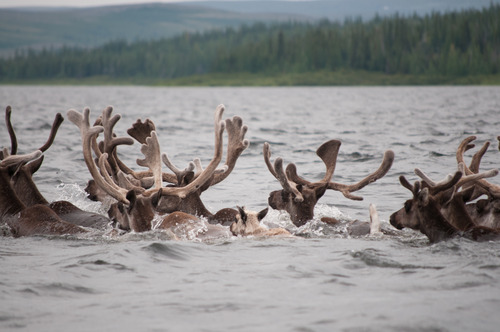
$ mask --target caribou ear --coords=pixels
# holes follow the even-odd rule
[[[258,217],[257,215],[259,221],[260,221],[266,216],[268,212],[268,208],[266,208],[264,209],[258,213]]]
[[[418,195],[418,199],[421,206],[427,206],[429,202],[429,192],[428,188],[423,188]]]
[[[319,200],[325,193],[328,188],[329,183],[327,182],[323,184],[315,189],[316,198]]]
[[[473,186],[466,189],[462,190],[461,194],[464,202],[466,203],[470,201],[475,190],[475,187]]]
[[[136,194],[134,190],[131,190],[127,193],[126,198],[130,204],[128,208],[128,213],[130,213],[134,206],[136,201]]]
[[[455,186],[453,186],[453,187],[440,193],[441,197],[440,203],[441,201],[444,205],[448,204],[453,198],[455,194]]]
[[[41,166],[42,163],[44,159],[44,155],[41,156],[41,157],[33,161],[28,164],[27,165],[29,169],[30,174],[32,175],[37,171],[38,171]]]
[[[161,189],[159,189],[156,193],[152,195],[151,199],[151,203],[154,208],[156,208],[158,206],[161,196]]]
[[[242,223],[246,223],[247,219],[247,215],[243,208],[239,206],[237,206],[239,212],[241,217],[241,220],[244,222]]]

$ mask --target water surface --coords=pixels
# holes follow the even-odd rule
[[[338,331],[495,331],[500,323],[500,245],[496,242],[475,243],[462,238],[431,245],[424,236],[412,231],[403,231],[397,236],[353,238],[320,222],[318,217],[331,216],[344,220],[368,220],[368,205],[374,202],[386,229],[390,214],[400,208],[411,193],[399,184],[398,177],[403,174],[411,181],[417,180],[412,170],[417,166],[437,180],[456,170],[455,152],[461,139],[476,134],[478,147],[488,140],[493,143],[482,162],[482,169],[498,168],[500,159],[495,137],[500,135],[500,88],[496,87],[235,88],[67,87],[31,87],[1,86],[0,97],[4,104],[13,106],[12,120],[18,136],[20,153],[40,147],[47,137],[55,113],[90,106],[92,120],[109,104],[123,116],[115,129],[122,136],[136,119],[150,117],[156,124],[162,150],[180,167],[198,156],[206,166],[213,153],[213,112],[219,103],[227,105],[225,116],[240,115],[249,128],[247,136],[251,143],[228,178],[201,195],[210,211],[243,205],[256,211],[266,207],[269,191],[280,189],[278,181],[267,170],[262,157],[263,142],[271,143],[272,160],[279,156],[296,164],[300,175],[313,182],[321,179],[326,168],[314,152],[324,141],[335,138],[342,141],[333,181],[350,183],[358,181],[378,167],[385,150],[392,149],[397,157],[387,176],[355,193],[364,197],[364,201],[350,201],[337,192],[328,191],[318,204],[315,219],[300,229],[294,228],[285,212],[271,211],[264,221],[267,225],[285,227],[301,236],[287,239],[226,238],[204,243],[193,240],[173,241],[165,233],[129,234],[115,239],[99,233],[81,238],[64,236],[21,238],[0,237],[0,330],[5,331],[65,330],[86,331],[90,328],[101,330],[219,331],[223,330]],[[105,212],[100,204],[86,199],[83,189],[90,176],[83,161],[78,128],[66,120],[60,128],[54,144],[45,154],[45,160],[34,180],[48,200],[67,199],[88,210]],[[139,144],[118,150],[130,167],[140,157]],[[0,146],[10,146],[6,130],[0,130]],[[473,150],[465,155],[470,160]]]

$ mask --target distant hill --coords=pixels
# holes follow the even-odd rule
[[[293,14],[264,13],[260,14],[236,12],[231,12],[221,9],[204,7],[192,4],[188,5],[168,3],[152,3],[150,4],[81,8],[62,7],[58,8],[18,8],[0,9],[0,55],[12,54],[15,49],[26,48],[40,49],[45,48],[57,48],[65,45],[72,46],[91,47],[100,45],[111,40],[123,39],[129,41],[156,39],[174,36],[186,31],[191,32],[222,28],[230,26],[236,27],[245,24],[251,24],[258,21],[267,22],[294,20],[306,20],[306,16]]]
[[[378,14],[383,16],[393,14],[397,12],[406,15],[416,13],[420,15],[433,12],[442,12],[472,8],[488,7],[490,3],[500,3],[500,0],[349,0],[291,1],[248,1],[200,1],[176,3],[156,3],[136,5],[109,6],[85,8],[64,7],[60,8],[41,7],[0,9],[0,56],[12,55],[16,49],[27,49],[58,48],[64,45],[86,47],[93,47],[117,39],[130,41],[147,40],[171,37],[184,32],[203,31],[231,26],[235,27],[256,22],[310,21],[325,18],[342,21],[346,17],[361,17],[368,19]]]
[[[397,13],[405,15],[411,15],[415,13],[419,15],[424,15],[433,12],[438,12],[442,13],[467,9],[488,7],[491,3],[495,4],[500,2],[500,0],[322,0],[282,1],[245,0],[241,1],[200,1],[188,2],[185,4],[197,5],[234,12],[247,14],[254,13],[256,14],[261,13],[299,14],[317,18],[327,18],[331,20],[338,20],[342,21],[347,17],[361,17],[364,19],[371,19],[377,14],[381,16],[390,15]]]

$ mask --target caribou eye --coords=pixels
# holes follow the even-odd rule
[[[412,202],[410,201],[406,201],[404,205],[404,206],[406,213],[409,213],[411,209],[412,205]]]

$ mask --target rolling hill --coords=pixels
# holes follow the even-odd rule
[[[383,16],[399,13],[406,15],[416,14],[423,15],[433,12],[442,12],[472,8],[488,7],[490,3],[499,3],[499,0],[351,0],[281,1],[242,0],[244,1],[199,1],[176,3],[159,3],[81,8],[68,7],[60,8],[41,7],[31,8],[0,8],[0,56],[13,55],[16,49],[33,49],[37,50],[55,48],[65,46],[94,47],[113,40],[125,40],[129,42],[141,40],[153,40],[175,36],[183,32],[198,32],[229,27],[235,27],[256,22],[312,21],[324,18],[343,21],[345,17],[361,17],[369,20],[377,14]]]

